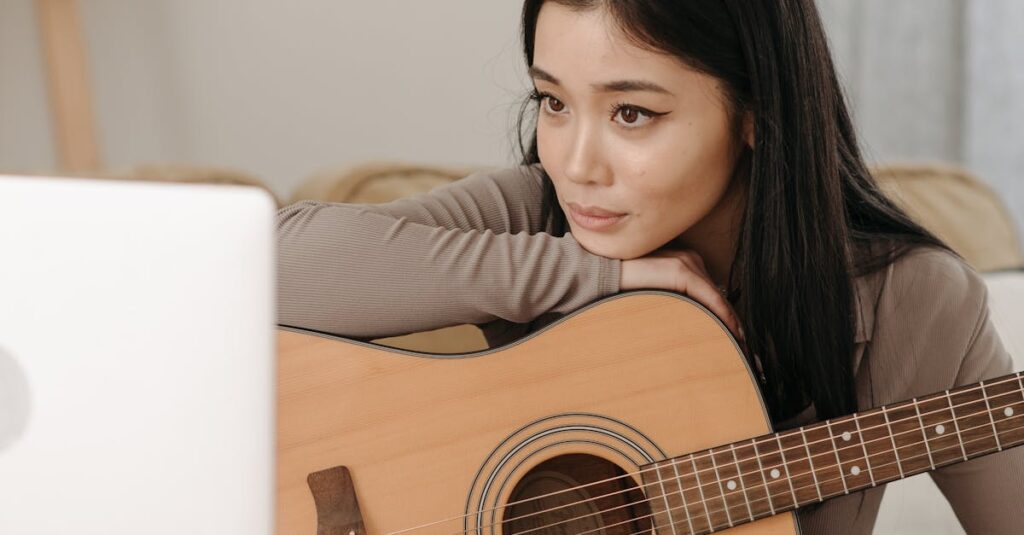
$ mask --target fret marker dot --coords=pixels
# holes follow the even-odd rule
[[[852,475],[856,476],[857,474],[858,476],[861,471],[860,468],[857,466],[853,466],[850,471]]]
[[[841,436],[844,441],[848,441],[851,440],[851,436],[850,432],[846,431],[847,432],[843,432]]]
[[[735,481],[733,480],[729,480],[726,485],[727,488],[731,491],[736,489],[737,485]]]
[[[1013,415],[1014,414],[1014,410],[1010,407],[1008,407],[1004,409],[1004,415],[1007,417],[1009,417]]]
[[[936,434],[941,435],[944,433],[945,429],[944,425],[940,424],[935,427],[935,430]]]
[[[770,475],[773,479],[777,479],[781,474],[779,470],[777,469],[772,469],[770,473]]]

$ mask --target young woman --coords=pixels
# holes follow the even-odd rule
[[[301,202],[279,212],[279,323],[368,339],[465,323],[480,324],[492,347],[519,337],[595,300],[626,289],[653,288],[683,292],[712,310],[744,344],[777,430],[1011,373],[1011,362],[988,318],[985,287],[979,276],[941,241],[909,219],[881,193],[864,165],[813,0],[526,0],[523,12],[523,45],[535,91],[523,111],[529,137],[521,167],[473,175],[427,194],[380,206]],[[1024,448],[936,470],[932,475],[970,533],[1010,533],[1024,523]],[[805,533],[871,533],[884,488],[837,498],[799,515]]]

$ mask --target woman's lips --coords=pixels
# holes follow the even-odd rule
[[[595,231],[606,230],[625,218],[629,214],[617,213],[595,207],[583,207],[574,203],[568,203],[570,216],[576,224],[585,229]]]

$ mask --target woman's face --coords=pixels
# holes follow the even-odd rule
[[[725,97],[714,78],[696,71],[670,56],[645,50],[631,43],[602,9],[577,11],[549,2],[542,7],[537,24],[532,78],[542,98],[536,131],[541,164],[551,177],[575,239],[590,252],[612,258],[629,259],[646,255],[690,230],[705,227],[726,198],[741,144],[729,115]],[[618,217],[586,217],[586,211],[596,215],[623,214]]]

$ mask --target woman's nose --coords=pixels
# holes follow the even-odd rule
[[[604,158],[605,151],[601,148],[600,132],[594,127],[586,125],[580,125],[577,129],[570,145],[564,168],[564,172],[567,179],[576,183],[583,184],[610,185],[612,176]]]

